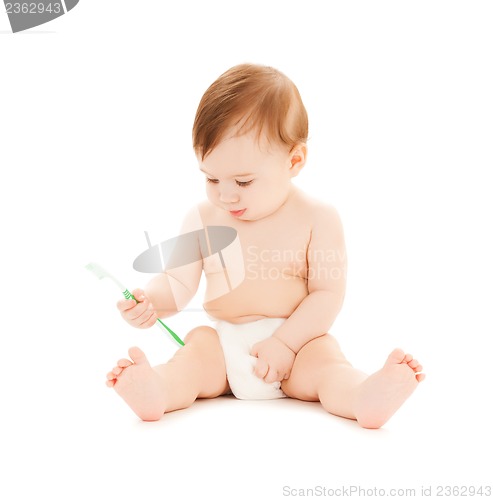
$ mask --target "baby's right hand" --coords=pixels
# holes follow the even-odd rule
[[[128,322],[132,326],[139,328],[148,328],[154,325],[157,320],[157,314],[149,300],[145,295],[143,290],[139,289],[135,289],[132,293],[138,302],[132,299],[124,299],[117,302],[117,307],[121,314],[124,320]]]

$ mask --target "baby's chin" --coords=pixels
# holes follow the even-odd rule
[[[268,218],[269,217],[277,212],[279,208],[277,208],[272,210],[268,210],[264,212],[258,212],[256,213],[250,210],[245,211],[245,213],[238,217],[234,217],[235,219],[247,222],[253,222]]]
[[[232,220],[238,220],[246,222],[252,222],[267,218],[275,213],[280,209],[282,205],[274,207],[270,207],[267,209],[259,211],[249,208],[245,209],[244,213],[240,214],[234,214],[227,210],[223,207],[209,200],[214,206],[222,212],[227,214]]]

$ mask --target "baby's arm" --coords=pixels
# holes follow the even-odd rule
[[[254,374],[268,382],[281,381],[288,378],[297,353],[308,342],[327,333],[340,310],[344,299],[346,279],[346,257],[343,231],[340,219],[336,211],[331,207],[322,207],[319,211],[311,232],[311,238],[307,254],[308,268],[308,294],[292,314],[271,337],[254,345],[251,354],[258,357]]]
[[[202,261],[201,260],[171,269],[166,269],[152,279],[146,286],[144,290],[137,289],[133,293],[139,303],[132,300],[121,300],[117,305],[125,320],[135,327],[146,328],[152,326],[156,321],[158,317],[162,318],[170,316],[182,310],[194,296],[198,288],[202,271]],[[197,209],[193,209],[186,217],[182,225],[181,234],[196,230],[200,220]],[[182,248],[177,245],[178,252]]]
[[[319,212],[312,228],[311,239],[307,253],[308,267],[308,294],[293,313],[273,335],[281,341],[296,354],[307,342],[328,332],[341,308],[344,300],[346,281],[346,255],[343,230],[340,219],[335,209],[331,207],[323,207]]]
[[[145,288],[145,294],[153,305],[158,317],[163,318],[175,314],[184,308],[194,296],[198,288],[202,270],[202,261],[186,265],[176,269],[167,270],[161,273],[151,280]]]
[[[144,289],[136,289],[131,292],[138,302],[131,299],[118,301],[117,307],[126,321],[131,325],[138,328],[148,328],[154,325],[158,318],[164,318],[175,314],[184,308],[193,297],[197,290],[202,268],[201,263],[194,263],[180,268],[162,272],[151,280]]]

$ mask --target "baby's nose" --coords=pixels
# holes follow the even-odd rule
[[[239,196],[236,190],[234,189],[229,189],[225,188],[220,190],[220,201],[224,203],[234,203],[238,201],[239,201]]]

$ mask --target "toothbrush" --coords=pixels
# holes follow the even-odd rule
[[[137,300],[122,283],[98,264],[93,262],[86,265],[85,268],[93,273],[97,278],[102,279],[106,277],[113,281],[123,294],[126,299],[132,299],[138,302]],[[164,331],[169,334],[172,340],[180,347],[185,345],[178,335],[177,335],[167,326],[158,318],[157,321],[158,326]]]

